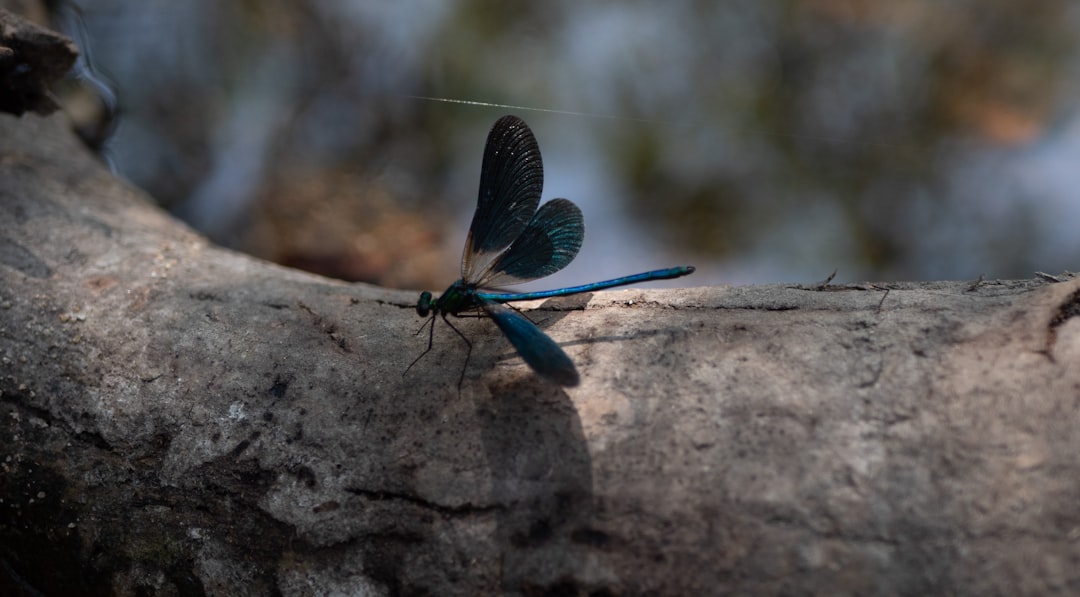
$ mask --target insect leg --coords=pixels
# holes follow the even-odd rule
[[[429,342],[427,347],[406,369],[403,373],[403,378],[411,368],[424,356],[429,352],[430,352],[433,346],[433,334],[435,319],[434,313],[429,320],[417,330],[416,334],[419,334],[422,330],[424,326],[430,324],[429,333]]]
[[[470,359],[473,346],[470,340],[451,323],[447,318],[444,312],[442,316],[447,325],[467,344],[467,351],[466,358],[459,377],[458,387],[459,391],[463,382],[464,376]]]

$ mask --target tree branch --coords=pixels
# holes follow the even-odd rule
[[[0,478],[0,557],[10,591],[73,593],[497,594],[912,593],[929,591],[968,594],[1066,591],[1079,589],[1077,399],[1080,394],[1080,282],[1008,281],[704,288],[666,291],[631,289],[534,304],[530,316],[568,351],[582,373],[581,386],[567,390],[538,380],[486,319],[459,321],[475,346],[463,388],[455,389],[465,347],[440,325],[434,350],[403,376],[406,366],[426,345],[414,308],[417,293],[338,283],[213,247],[110,174],[80,147],[59,118],[0,119],[0,427],[5,447]]]

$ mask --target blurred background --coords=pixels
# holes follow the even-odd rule
[[[68,94],[69,111],[90,131],[117,172],[216,242],[260,257],[344,279],[402,288],[441,289],[458,277],[460,254],[475,203],[484,139],[492,123],[506,112],[523,116],[538,137],[546,168],[544,200],[567,196],[584,209],[587,233],[580,257],[563,272],[524,288],[566,286],[678,264],[696,264],[699,273],[666,285],[819,281],[838,269],[836,281],[1016,278],[1080,268],[1080,117],[1080,3],[1064,0],[915,0],[595,1],[502,2],[495,0],[272,0],[246,3],[209,0],[83,0],[53,2],[57,22],[91,58],[81,87]],[[114,91],[117,120],[101,126]]]

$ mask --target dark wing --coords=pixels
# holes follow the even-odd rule
[[[539,375],[562,386],[576,386],[579,382],[579,376],[572,361],[557,344],[520,313],[501,303],[487,302],[483,307],[527,364]]]
[[[543,171],[541,156],[536,140],[525,122],[516,116],[504,116],[495,123],[488,135],[483,158],[477,207],[470,228],[462,259],[462,279],[468,282],[475,282],[480,273],[486,270],[494,259],[521,234],[536,211],[542,193]]]
[[[584,230],[583,216],[579,208],[568,199],[558,198],[542,205],[516,240],[483,271],[477,273],[476,284],[481,287],[495,287],[519,283],[551,275],[568,265],[576,256],[583,242]]]

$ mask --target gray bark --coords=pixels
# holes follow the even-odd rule
[[[1080,431],[1080,319],[1080,281],[1029,280],[794,287],[784,285],[617,291],[533,304],[528,315],[568,351],[583,375],[580,387],[563,389],[536,378],[487,319],[455,321],[475,346],[461,391],[456,388],[465,346],[438,321],[434,350],[402,375],[427,342],[414,308],[417,293],[346,284],[293,271],[217,248],[160,211],[83,151],[60,119],[0,115],[0,561],[8,591],[44,593],[562,595],[777,593],[860,594],[1003,594],[1080,592]]]

